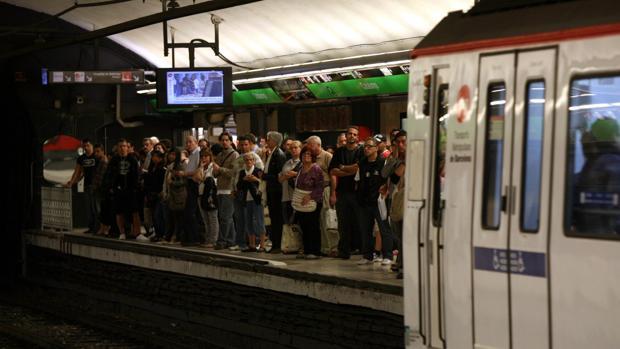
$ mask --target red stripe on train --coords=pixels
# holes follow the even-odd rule
[[[527,44],[551,42],[590,37],[616,34],[620,33],[620,23],[600,25],[550,32],[493,39],[479,40],[461,43],[451,44],[418,49],[412,49],[411,58],[434,55],[458,52],[497,47],[514,46]]]

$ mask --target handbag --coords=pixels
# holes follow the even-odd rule
[[[302,204],[303,197],[310,194],[312,191],[302,190],[298,188],[295,188],[292,199],[291,203],[293,208],[297,211],[302,212],[312,212],[316,210],[317,204],[315,200],[311,200],[305,205]]]
[[[303,248],[302,235],[301,229],[299,225],[295,224],[284,224],[283,227],[282,232],[281,249],[283,253],[295,253]]]
[[[337,214],[336,210],[330,207],[326,210],[325,215],[326,229],[337,230],[338,228],[338,223]]]

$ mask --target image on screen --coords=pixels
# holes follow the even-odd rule
[[[224,103],[224,73],[220,70],[211,70],[195,71],[170,71],[166,72],[166,77],[167,81],[166,85],[167,91],[166,90],[167,103],[171,105],[213,104],[220,104]]]

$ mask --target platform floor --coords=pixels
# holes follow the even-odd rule
[[[389,266],[383,267],[380,263],[376,263],[365,265],[357,265],[357,262],[361,259],[361,255],[354,255],[348,260],[326,257],[316,260],[311,260],[297,259],[295,254],[284,254],[280,253],[276,254],[261,252],[249,252],[245,253],[240,251],[218,250],[199,246],[195,247],[186,247],[182,246],[178,243],[165,243],[141,242],[134,240],[120,240],[98,236],[90,234],[84,234],[76,230],[67,234],[78,236],[83,236],[95,239],[106,240],[112,240],[128,244],[138,244],[148,246],[157,246],[168,248],[206,253],[210,255],[225,255],[237,258],[248,258],[279,262],[279,263],[269,264],[274,267],[297,271],[338,277],[346,279],[361,280],[402,287],[403,281],[396,279],[396,273],[391,271]]]
[[[27,243],[41,247],[55,249],[65,253],[109,262],[113,262],[159,270],[210,278],[317,298],[329,302],[353,304],[390,312],[402,314],[402,280],[396,279],[396,273],[391,271],[389,266],[382,266],[378,263],[363,265],[356,265],[361,256],[353,256],[348,260],[325,257],[317,260],[297,259],[295,254],[278,254],[208,249],[204,247],[184,247],[179,244],[142,242],[131,240],[121,240],[85,234],[80,232],[32,231],[26,233]]]

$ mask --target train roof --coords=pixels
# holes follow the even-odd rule
[[[523,1],[499,0],[493,4],[489,1],[482,1],[465,13],[461,11],[449,13],[412,51],[412,57],[442,54],[486,48],[555,41],[608,34],[620,33],[620,0],[580,0],[557,2],[546,0],[529,0]]]

